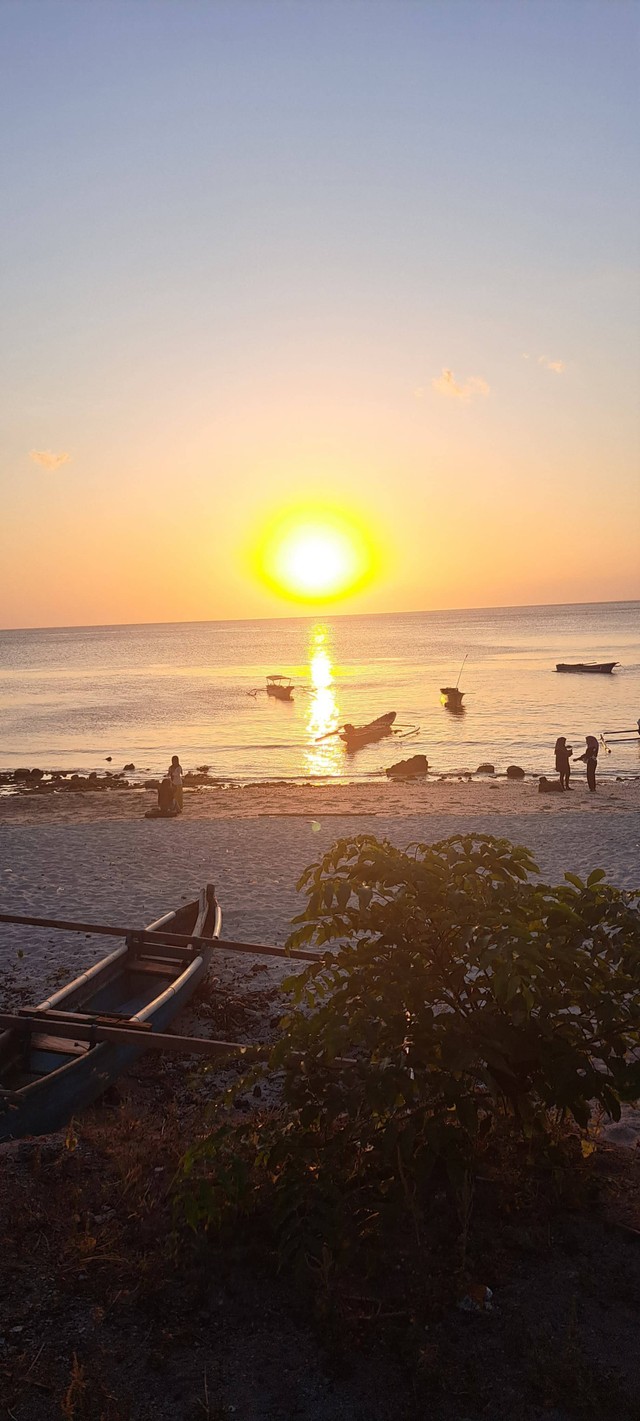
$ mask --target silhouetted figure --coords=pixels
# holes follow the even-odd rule
[[[161,814],[168,815],[174,812],[174,808],[173,787],[169,775],[165,775],[158,788],[158,808]]]
[[[591,792],[596,792],[596,771],[598,756],[598,740],[593,736],[586,736],[586,751],[576,759],[585,761],[588,787]]]
[[[570,769],[570,758],[573,752],[572,747],[567,745],[565,737],[559,737],[556,742],[555,747],[555,765],[559,775],[561,787],[564,791],[569,789]]]
[[[173,802],[177,812],[181,813],[183,809],[183,773],[178,756],[174,754],[172,758],[168,773],[171,782],[173,794]]]

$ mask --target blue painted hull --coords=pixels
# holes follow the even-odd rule
[[[67,1011],[106,1012],[121,1019],[123,1027],[132,1021],[147,1021],[155,1032],[165,1030],[191,998],[206,975],[221,927],[221,913],[212,896],[202,898],[151,925],[149,931],[160,930],[210,937],[211,947],[194,949],[191,960],[176,965],[170,948],[153,948],[155,963],[166,961],[166,971],[160,966],[149,967],[148,956],[139,956],[135,947],[122,947],[40,1007]],[[74,1044],[31,1033],[28,1039],[12,1030],[0,1034],[0,1084],[11,1092],[11,1098],[0,1099],[0,1141],[47,1133],[65,1126],[72,1116],[99,1097],[144,1051],[144,1035],[139,1045],[121,1045],[103,1042],[89,1048],[79,1046],[80,1055],[67,1054]]]

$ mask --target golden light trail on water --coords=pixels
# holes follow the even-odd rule
[[[339,774],[343,759],[342,744],[336,735],[318,743],[316,738],[338,728],[339,720],[337,700],[333,682],[333,672],[326,628],[319,624],[311,630],[309,652],[309,667],[312,692],[309,702],[309,711],[307,725],[309,740],[306,757],[309,774],[325,776]]]

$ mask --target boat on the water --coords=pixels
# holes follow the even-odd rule
[[[464,709],[462,702],[465,693],[459,690],[458,687],[442,687],[440,690],[441,699],[446,709],[456,711],[460,711]]]
[[[459,689],[459,683],[468,655],[468,651],[464,656],[455,686],[448,686],[440,688],[441,701],[446,709],[456,712],[461,712],[465,709],[462,704],[463,698],[465,693]]]
[[[279,674],[272,674],[267,677],[267,682],[266,689],[268,695],[284,701],[289,701],[293,699],[293,683],[289,678]]]
[[[373,743],[385,736],[392,733],[393,724],[396,718],[396,712],[392,711],[384,714],[364,726],[356,727],[348,723],[341,727],[339,733],[340,737],[346,746],[347,750],[355,750],[369,743]]]
[[[38,1006],[17,1012],[28,1017],[24,1029],[14,1026],[0,1033],[0,1141],[41,1134],[63,1127],[75,1113],[96,1099],[144,1050],[148,1030],[162,1031],[184,1007],[206,975],[223,920],[213,887],[208,884],[198,898],[152,923],[146,933],[168,933],[210,939],[211,947],[186,943],[180,946],[151,942],[148,936],[131,932],[125,943]],[[56,1023],[64,1026],[139,1028],[140,1042],[74,1040],[54,1033]],[[33,1027],[33,1017],[42,1018],[42,1030]]]
[[[611,662],[587,664],[588,663],[560,663],[556,664],[556,671],[560,673],[606,674],[610,674],[616,666],[620,664],[616,661]]]

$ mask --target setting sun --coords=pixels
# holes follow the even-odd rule
[[[352,592],[372,577],[377,560],[371,540],[357,523],[342,514],[315,510],[306,512],[297,511],[283,516],[263,534],[257,560],[258,570],[267,583],[282,595],[298,601],[314,603],[332,601]]]
[[[354,550],[348,539],[335,531],[311,526],[295,532],[281,547],[278,559],[284,581],[292,591],[301,595],[318,596],[333,595],[351,581]]]

